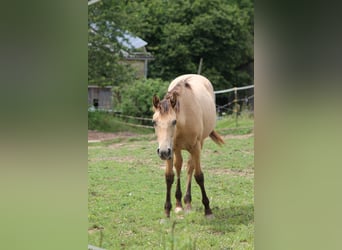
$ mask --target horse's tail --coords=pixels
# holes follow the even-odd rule
[[[224,145],[224,142],[222,138],[217,132],[213,130],[210,134],[211,135],[209,135],[212,140],[217,144],[221,146],[223,143]]]

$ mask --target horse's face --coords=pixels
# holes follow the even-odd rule
[[[176,127],[176,117],[175,112],[172,112],[173,114],[162,115],[161,116],[159,112],[156,112],[153,117],[153,123],[157,137],[158,143],[158,147],[157,152],[159,156],[162,160],[168,160],[172,158],[173,139],[175,133]]]
[[[164,99],[161,102],[157,96],[154,96],[153,99],[154,110],[155,112],[153,116],[153,124],[159,145],[158,146],[157,152],[159,156],[162,160],[171,160],[173,153],[173,139],[176,132],[176,122],[177,124],[176,115],[176,109],[175,111],[176,103],[176,95],[171,99]]]

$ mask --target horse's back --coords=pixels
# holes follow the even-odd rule
[[[216,116],[215,97],[212,85],[208,79],[200,75],[192,74],[186,74],[178,77],[172,81],[170,85],[168,90],[170,91],[180,84],[182,89],[180,99],[181,97],[181,106],[186,107],[186,110],[183,110],[187,116],[191,116],[192,122],[192,127],[200,123],[202,124],[202,139],[206,138],[213,130],[215,126],[216,122]]]
[[[185,74],[187,75],[182,75],[176,78],[171,82],[169,86],[168,91],[172,90],[177,84],[181,84],[182,82],[187,83],[191,86],[193,90],[198,91],[206,91],[211,94],[213,99],[215,98],[212,85],[209,80],[205,77],[200,75],[194,74]]]
[[[186,85],[184,87],[189,89],[189,90],[193,91],[194,95],[194,97],[198,99],[199,100],[203,100],[202,98],[206,99],[203,101],[213,102],[215,105],[215,97],[213,87],[209,80],[203,76],[194,74],[185,74],[187,75],[182,75],[174,79],[169,86],[168,91],[170,91],[175,88],[176,85],[182,84]]]

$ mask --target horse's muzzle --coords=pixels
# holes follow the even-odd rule
[[[159,156],[162,160],[170,160],[172,155],[172,151],[169,147],[167,150],[162,150],[159,148],[158,147],[157,152]]]

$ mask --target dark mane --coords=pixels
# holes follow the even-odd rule
[[[175,91],[172,90],[172,91],[167,92],[163,99],[163,100],[160,101],[159,105],[160,115],[168,113],[172,108],[171,102],[173,101],[174,97],[173,97],[174,95],[179,96],[179,92]],[[176,100],[176,105],[175,103],[174,110],[178,113],[179,111],[179,102],[180,101]]]
[[[173,105],[170,103],[174,102],[174,98],[176,102],[174,105],[174,109],[176,113],[178,113],[180,109],[179,106],[179,101],[177,97],[180,95],[180,87],[178,83],[172,90],[168,91],[162,100],[160,101],[159,106],[160,114],[165,114],[169,112],[172,108]]]
[[[176,113],[178,113],[180,109],[180,105],[179,103],[178,96],[180,96],[182,86],[183,86],[188,89],[191,90],[191,87],[190,84],[186,81],[190,78],[187,78],[175,85],[174,88],[167,92],[163,99],[160,101],[159,106],[160,114],[164,114],[169,112],[172,108],[172,104],[171,104],[176,98],[176,102],[174,105],[174,109]]]

